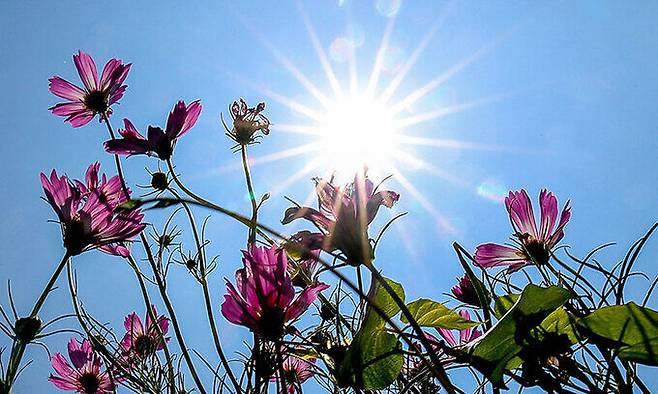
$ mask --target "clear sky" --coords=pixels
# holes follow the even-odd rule
[[[414,101],[401,109],[402,118],[416,120],[403,129],[408,141],[433,141],[434,146],[407,145],[399,147],[408,160],[395,159],[396,174],[388,185],[403,194],[394,211],[410,213],[386,235],[377,263],[386,275],[404,283],[408,299],[422,296],[440,299],[461,273],[450,247],[455,239],[472,251],[479,242],[504,242],[509,234],[508,219],[500,199],[507,189],[525,187],[534,198],[544,186],[556,192],[561,203],[571,198],[574,213],[563,240],[581,255],[608,240],[619,244],[601,255],[600,263],[612,265],[657,218],[658,88],[658,3],[646,1],[517,2],[363,1],[310,1],[301,8],[294,2],[154,2],[114,1],[109,3],[0,1],[0,114],[0,151],[1,283],[10,278],[18,308],[26,314],[63,253],[58,226],[47,222],[56,216],[40,198],[39,172],[54,168],[79,178],[90,163],[97,160],[112,174],[114,161],[101,148],[107,134],[96,121],[75,130],[46,110],[58,100],[47,91],[47,78],[56,74],[77,82],[71,55],[81,48],[102,63],[113,56],[133,63],[126,95],[115,109],[114,125],[127,116],[142,130],[149,124],[162,124],[176,100],[202,99],[204,109],[197,126],[178,143],[174,160],[190,188],[229,208],[249,212],[242,177],[218,118],[234,98],[268,102],[267,113],[273,123],[271,135],[250,151],[257,159],[319,140],[317,136],[294,132],[293,126],[313,123],[292,102],[323,112],[316,92],[333,98],[329,67],[342,87],[360,92],[367,86],[383,36],[388,36],[375,95],[400,81],[389,102]],[[133,311],[144,312],[130,268],[118,258],[91,251],[75,259],[84,305],[121,333],[123,316]],[[256,165],[253,170],[257,192],[275,191],[262,212],[261,220],[289,232],[299,227],[283,228],[278,224],[287,205],[284,194],[303,202],[311,190],[311,176],[326,174],[326,166],[300,173],[321,152],[307,152]],[[172,272],[170,290],[191,346],[198,347],[213,361],[199,289],[183,269]],[[224,290],[223,279],[239,267],[239,251],[245,242],[245,229],[215,214],[208,225],[212,253],[219,255],[220,267],[210,282],[217,313]],[[27,354],[35,359],[16,387],[17,394],[56,392],[46,380],[50,370],[44,350],[35,347]],[[156,160],[136,156],[127,161],[128,181],[133,185],[150,181],[143,168],[156,169]],[[66,290],[60,288],[48,301],[41,315],[47,319],[72,311]],[[219,319],[228,350],[240,349],[246,331]],[[649,245],[637,267],[655,276],[655,246]],[[50,351],[64,351],[67,335],[48,339]],[[634,289],[640,298],[647,286],[639,279]],[[161,225],[162,217],[151,215],[148,221]],[[318,41],[316,49],[303,15]],[[381,226],[389,213],[383,213],[375,228]],[[326,68],[317,52],[326,54]]]

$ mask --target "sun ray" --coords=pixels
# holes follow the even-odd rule
[[[495,42],[484,46],[480,48],[472,54],[464,58],[444,72],[435,77],[426,84],[408,95],[394,105],[391,110],[397,113],[410,106],[437,88],[442,84],[463,70],[468,66],[478,60],[492,49],[498,41],[497,39]]]
[[[279,195],[289,187],[292,184],[320,167],[322,163],[323,159],[322,157],[316,157],[316,158],[307,163],[306,165],[294,174],[286,179],[285,181],[277,185],[270,193],[271,197],[274,197]]]
[[[372,71],[370,75],[366,90],[366,95],[374,95],[382,70],[382,66],[387,49],[390,38],[395,26],[396,16],[392,16],[387,22],[384,33],[383,33],[380,45],[378,49]]]
[[[275,126],[277,131],[282,132],[294,134],[299,134],[315,136],[320,136],[322,135],[321,131],[318,126],[312,125],[287,124],[282,124],[278,123]]]
[[[453,114],[501,100],[510,96],[510,94],[502,94],[500,95],[494,95],[454,105],[440,107],[434,110],[425,112],[408,117],[399,118],[396,126],[400,128],[404,128]]]
[[[314,121],[316,121],[322,117],[321,113],[295,100],[291,99],[262,86],[256,84],[240,76],[234,75],[233,77],[240,82],[262,95],[275,101],[300,114],[305,116]]]
[[[282,66],[286,68],[295,79],[312,95],[324,106],[330,102],[330,99],[317,87],[299,70],[295,64],[273,45],[258,31],[252,27],[244,17],[240,16],[240,18],[246,28],[274,57]]]
[[[327,57],[326,53],[320,43],[313,25],[303,6],[302,2],[298,0],[297,3],[298,8],[308,34],[323,69],[331,86],[335,96],[342,96],[342,89]]]
[[[410,165],[430,173],[438,177],[446,180],[452,183],[468,189],[474,187],[460,177],[452,174],[433,165],[423,160],[401,151],[398,151],[396,157],[398,159]]]
[[[381,99],[383,102],[387,102],[395,92],[408,73],[415,64],[420,56],[424,51],[436,32],[443,24],[446,18],[447,12],[444,11],[443,15],[434,22],[429,30],[425,35],[413,52],[409,58],[404,64],[400,70],[384,90],[381,95]]]
[[[400,171],[394,168],[394,177],[408,193],[420,203],[420,204],[433,218],[442,231],[448,234],[456,234],[457,231],[447,218],[440,213],[433,204],[429,202],[413,185]]]

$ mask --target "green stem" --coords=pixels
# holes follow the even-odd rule
[[[256,237],[257,219],[257,214],[258,208],[255,195],[248,162],[247,149],[246,145],[241,145],[241,155],[242,161],[247,187],[252,208],[252,213],[249,231],[248,245],[252,245],[255,244]]]
[[[5,378],[5,385],[9,392],[15,380],[21,361],[24,355],[25,350],[28,343],[22,342],[16,337],[13,344]],[[29,317],[37,317],[38,314],[65,266],[70,256],[66,251],[61,261],[53,273],[38,299],[34,305]]]
[[[199,256],[199,278],[202,288],[207,315],[216,351],[224,367],[229,378],[237,393],[242,391],[240,386],[230,367],[229,361],[223,351],[215,321],[207,278],[205,253],[204,252],[202,242],[199,236],[193,214],[187,203],[181,203],[188,217]],[[180,198],[175,190],[170,189],[170,191],[176,198]]]

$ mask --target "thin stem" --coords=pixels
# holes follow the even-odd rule
[[[156,280],[158,289],[168,311],[177,340],[187,366],[197,387],[202,394],[206,394],[200,379],[184,342],[183,338],[173,306],[166,291],[166,286],[155,261],[147,239],[143,232],[140,232],[140,238]],[[130,199],[130,194],[126,184],[119,155],[114,155],[117,172],[121,182],[123,191],[126,199]],[[115,135],[106,113],[102,113],[102,118],[106,125],[111,138],[115,140]]]
[[[193,214],[187,203],[181,203],[188,217],[197,249],[199,258],[199,278],[202,288],[207,315],[216,351],[237,393],[241,393],[241,388],[230,367],[229,362],[223,351],[217,329],[212,307],[212,303],[207,279],[205,254],[202,243],[197,230]],[[170,188],[170,192],[177,198],[180,198],[176,191]]]
[[[5,384],[8,389],[11,389],[18,372],[21,361],[24,355],[25,350],[28,343],[21,341],[17,338],[15,338],[13,343],[5,378]],[[65,266],[70,256],[66,251],[61,261],[54,271],[44,289],[34,305],[29,317],[37,317],[38,314]]]
[[[241,156],[247,187],[252,208],[252,213],[250,226],[249,231],[248,245],[253,245],[256,239],[257,219],[257,214],[258,208],[254,191],[248,162],[247,149],[247,145],[241,145]]]

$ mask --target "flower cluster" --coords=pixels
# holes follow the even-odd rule
[[[109,179],[104,175],[99,179],[100,163],[93,163],[87,170],[85,181],[71,180],[66,176],[59,176],[54,169],[49,177],[41,173],[41,181],[46,198],[56,213],[62,228],[64,245],[69,255],[74,256],[88,250],[97,248],[107,253],[127,257],[130,253],[125,243],[141,232],[145,226],[142,222],[143,214],[138,210],[127,212],[116,212],[116,208],[127,200],[119,177],[115,176]]]

